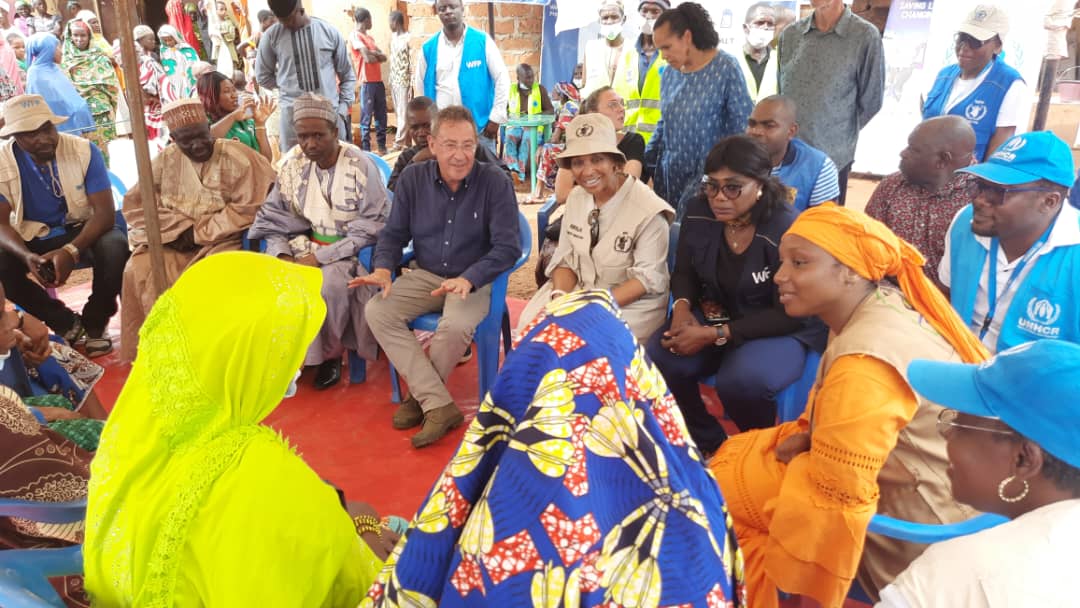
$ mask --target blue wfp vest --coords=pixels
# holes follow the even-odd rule
[[[810,197],[818,177],[827,157],[825,153],[797,139],[793,139],[788,143],[795,151],[794,160],[789,164],[782,164],[775,174],[788,189],[790,194],[793,207],[799,212],[806,210],[809,205]]]
[[[486,36],[483,32],[467,26],[464,34],[462,58],[458,76],[458,82],[463,104],[472,113],[478,129],[483,129],[488,122],[494,101],[494,81],[489,72],[486,60]],[[426,65],[426,71],[424,77],[424,95],[436,101],[436,73],[438,41],[443,32],[439,32],[424,43],[422,48]]]
[[[1036,339],[1057,339],[1080,343],[1080,291],[1077,277],[1080,277],[1080,245],[1057,247],[1037,258],[1023,282],[1014,288],[1015,295],[1003,319],[996,348],[997,352]],[[978,242],[970,227],[973,212],[972,205],[963,209],[954,222],[950,234],[950,300],[960,317],[971,326],[978,286],[988,260],[988,249]]]
[[[982,83],[965,98],[959,101],[946,113],[944,108],[954,83],[961,73],[960,67],[956,64],[945,67],[940,71],[928,96],[923,109],[923,119],[949,114],[961,116],[968,120],[976,133],[976,147],[974,153],[977,160],[983,160],[988,145],[995,131],[1000,107],[1009,88],[1017,80],[1022,78],[1019,72],[999,59],[994,59],[991,64],[989,71]]]

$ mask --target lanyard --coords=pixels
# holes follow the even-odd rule
[[[999,298],[997,294],[997,262],[999,243],[997,238],[992,238],[989,254],[988,297],[988,310],[979,335],[980,341],[984,339],[995,316]],[[1001,295],[1001,299],[1005,298],[1015,286],[1016,279],[1020,276],[1026,266],[1046,244],[1054,224],[1051,224],[1038,240],[1019,261],[1012,271]]]

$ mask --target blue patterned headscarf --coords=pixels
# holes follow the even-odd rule
[[[742,561],[719,489],[687,432],[683,419],[663,380],[621,319],[608,291],[577,292],[554,301],[525,331],[518,347],[510,355],[458,449],[361,606],[478,606],[633,605],[643,607],[681,605],[730,607],[745,605]]]
[[[60,42],[52,33],[36,33],[27,41],[27,57],[29,61],[26,92],[43,96],[51,110],[56,116],[68,117],[68,121],[56,126],[60,132],[76,135],[95,130],[96,126],[86,100],[80,96],[68,76],[55,62],[55,53]]]

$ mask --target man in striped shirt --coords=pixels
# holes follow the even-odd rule
[[[336,28],[326,21],[308,16],[298,0],[269,0],[269,6],[279,21],[264,33],[259,45],[256,66],[257,81],[263,88],[278,89],[281,119],[281,151],[286,152],[297,143],[293,125],[293,103],[302,93],[309,92],[322,96],[335,104],[339,118],[338,131],[340,140],[351,141],[350,112],[354,102],[357,78],[344,40]]]
[[[823,152],[797,138],[799,129],[795,102],[788,97],[773,95],[760,101],[750,115],[746,133],[763,144],[769,152],[773,166],[772,174],[778,177],[790,191],[792,204],[799,212],[827,201],[837,201],[840,194],[837,169],[832,160]]]

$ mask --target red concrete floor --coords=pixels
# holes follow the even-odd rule
[[[301,378],[297,395],[283,402],[267,419],[268,424],[278,430],[297,447],[297,451],[320,476],[343,489],[350,500],[369,502],[382,514],[394,514],[411,518],[434,482],[452,456],[464,433],[465,425],[453,431],[438,443],[420,450],[412,448],[408,438],[416,431],[397,431],[391,427],[391,418],[396,407],[390,400],[389,368],[385,358],[367,364],[367,381],[361,385],[348,385],[346,368],[341,384],[325,391],[315,391],[311,386],[314,370],[308,368]],[[450,390],[469,423],[479,406],[476,357],[458,367],[450,378]],[[115,353],[95,360],[107,369],[95,391],[108,409],[114,404],[131,367],[120,364]],[[60,297],[76,310],[80,310],[89,292],[89,283],[61,290]],[[817,604],[808,599],[795,597],[781,602],[782,608],[811,608]],[[720,414],[722,409],[712,390],[706,388],[706,401],[713,413]],[[526,303],[521,300],[509,300],[509,309],[514,323]],[[119,345],[119,318],[117,314],[110,327],[115,346]],[[848,600],[844,608],[863,608],[865,604]],[[729,432],[736,432],[726,420]]]

